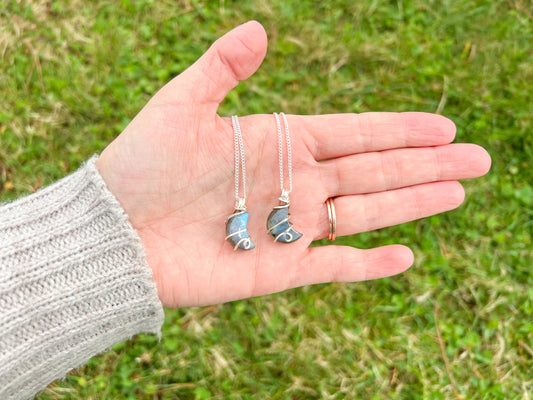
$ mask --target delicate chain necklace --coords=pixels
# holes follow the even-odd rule
[[[278,137],[279,164],[280,176],[280,185],[282,193],[280,199],[280,200],[284,202],[289,203],[289,195],[292,191],[292,155],[289,126],[285,113],[281,112],[280,114],[274,113],[276,121]],[[286,140],[287,158],[289,184],[289,188],[287,191],[284,187],[283,152],[283,138],[280,120],[278,115],[281,115],[283,119],[284,123]]]
[[[246,198],[246,177],[245,158],[243,141],[242,134],[239,121],[236,115],[232,117],[232,123],[234,130],[234,143],[235,147],[234,151],[235,165],[235,210],[239,210],[242,211],[246,210],[245,202]],[[242,168],[242,178],[243,198],[239,197],[239,177],[241,166]]]
[[[292,155],[289,125],[286,116],[283,112],[281,114],[274,113],[277,128],[278,140],[279,163],[281,195],[279,198],[280,204],[273,209],[267,220],[267,229],[276,242],[291,243],[303,236],[301,233],[293,229],[292,225],[289,221],[289,206],[290,202],[289,197],[293,187],[292,176]],[[289,183],[289,189],[284,188],[283,153],[283,135],[279,115],[282,117],[285,131],[285,138],[287,153],[287,164]]]
[[[232,116],[232,123],[234,134],[235,180],[235,202],[234,213],[226,219],[226,238],[231,244],[235,250],[252,250],[255,246],[249,236],[247,229],[249,214],[246,210],[246,181],[245,158],[243,139],[239,121],[237,116]],[[242,170],[242,182],[243,196],[239,197],[239,183],[240,179],[239,175]]]

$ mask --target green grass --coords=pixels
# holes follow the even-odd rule
[[[257,74],[231,94],[220,109],[222,114],[267,112],[281,109],[291,113],[313,113],[416,110],[442,113],[457,122],[459,142],[476,142],[487,148],[494,159],[490,175],[466,184],[466,203],[458,210],[400,226],[337,240],[360,248],[398,242],[410,245],[416,254],[415,267],[399,277],[363,283],[319,285],[255,299],[211,307],[167,311],[161,343],[153,336],[139,336],[91,360],[88,365],[50,386],[39,399],[222,399],[529,399],[533,392],[533,281],[532,268],[533,194],[533,8],[529,0],[374,1],[234,1],[90,1],[0,0],[0,193],[2,201],[26,194],[65,175],[112,140],[160,86],[191,64],[220,34],[251,18],[263,23],[270,37],[268,56]]]

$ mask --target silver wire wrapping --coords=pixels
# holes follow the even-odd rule
[[[280,204],[273,209],[267,220],[267,229],[276,242],[287,243],[291,243],[301,238],[303,234],[294,230],[289,220],[289,207],[290,201],[289,196],[292,191],[293,186],[292,179],[292,151],[291,146],[289,125],[285,113],[281,112],[280,114],[274,113],[277,129],[278,141],[280,180],[281,194],[279,198]],[[289,184],[288,190],[284,186],[283,150],[283,136],[279,114],[282,117],[284,125],[287,154],[287,165]]]
[[[245,199],[246,201],[246,180],[245,159],[243,139],[239,121],[236,115],[232,117],[232,123],[234,134],[235,180],[235,205],[233,214],[226,219],[226,239],[232,246],[234,250],[252,250],[256,245],[252,242],[247,229],[249,214],[246,210]],[[242,169],[242,180],[243,196],[239,197],[239,184],[241,167]]]

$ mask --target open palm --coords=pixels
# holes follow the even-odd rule
[[[292,138],[294,190],[291,195],[291,222],[305,236],[292,244],[275,243],[266,231],[266,219],[280,194],[276,127],[273,115],[254,115],[240,118],[245,145],[249,220],[248,230],[257,248],[248,252],[236,251],[225,240],[225,219],[233,212],[234,194],[233,133],[230,119],[217,116],[218,105],[235,85],[255,72],[265,56],[267,44],[265,30],[256,22],[250,22],[236,28],[217,41],[196,63],[161,89],[114,142],[104,150],[97,165],[109,188],[119,200],[140,236],[164,306],[176,307],[211,304],[275,292],[307,284],[334,281],[356,281],[393,275],[406,269],[413,263],[413,255],[407,247],[396,245],[364,250],[343,246],[308,247],[311,241],[328,236],[327,198],[334,197],[337,214],[337,235],[345,235],[385,227],[452,209],[463,202],[464,190],[456,180],[484,175],[490,165],[490,157],[481,147],[471,144],[448,144],[454,139],[455,127],[447,118],[427,113],[376,113],[311,116],[288,115]]]

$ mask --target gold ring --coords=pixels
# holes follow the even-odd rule
[[[335,240],[336,236],[336,218],[335,207],[333,202],[333,198],[328,198],[326,202],[327,207],[328,211],[329,227],[329,233],[328,240],[333,241]]]

